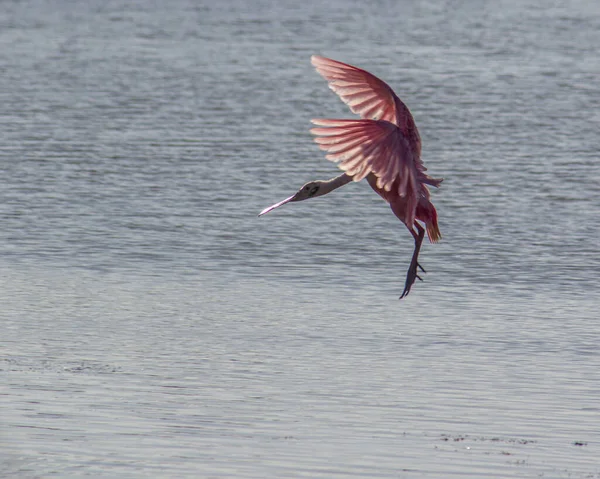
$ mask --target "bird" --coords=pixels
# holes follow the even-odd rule
[[[385,82],[363,69],[325,57],[313,55],[310,60],[316,70],[328,83],[329,88],[339,96],[360,119],[311,119],[315,127],[310,130],[319,148],[327,153],[325,158],[336,163],[343,173],[333,179],[312,181],[304,185],[293,195],[261,211],[261,216],[287,203],[301,201],[325,195],[353,181],[357,182],[366,179],[371,188],[389,204],[394,214],[406,227],[414,239],[414,248],[400,300],[409,294],[416,279],[423,280],[418,272],[426,272],[419,262],[419,253],[426,232],[430,242],[435,243],[441,239],[437,212],[432,202],[428,186],[439,187],[443,180],[430,177],[421,159],[421,139],[413,117],[408,108]]]

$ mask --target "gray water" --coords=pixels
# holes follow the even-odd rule
[[[591,1],[258,2],[174,2],[0,2],[0,165],[1,477],[238,478],[600,478],[600,352],[599,348],[600,226],[600,3]],[[258,219],[259,210],[289,195],[308,180],[329,178],[339,173],[315,146],[308,131],[310,117],[353,117],[310,66],[310,54],[321,54],[366,68],[389,83],[412,110],[423,138],[423,158],[432,176],[446,179],[432,197],[439,213],[443,242],[422,247],[421,262],[428,271],[406,299],[398,302],[412,250],[412,237],[366,183],[350,184],[326,197],[287,206]]]

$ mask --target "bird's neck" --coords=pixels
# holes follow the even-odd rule
[[[352,181],[352,177],[344,173],[329,180],[323,182],[323,184],[320,190],[318,195],[324,195],[330,192],[347,184]]]

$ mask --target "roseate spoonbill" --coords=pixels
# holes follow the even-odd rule
[[[436,209],[430,200],[428,185],[438,187],[443,180],[429,177],[421,159],[421,140],[413,118],[408,108],[386,83],[363,69],[316,55],[311,57],[311,63],[328,82],[330,87],[361,119],[352,120],[320,119],[310,120],[319,127],[311,129],[320,148],[328,153],[326,158],[337,163],[343,174],[326,181],[317,180],[307,183],[294,195],[261,211],[261,216],[286,203],[300,201],[324,195],[352,181],[359,181],[366,178],[372,189],[388,202],[394,214],[408,229],[414,239],[414,250],[401,299],[408,295],[416,279],[422,280],[417,271],[426,272],[417,260],[425,232],[431,242],[436,242],[442,237],[438,226]]]

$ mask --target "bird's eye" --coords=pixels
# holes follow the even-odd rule
[[[319,189],[319,186],[314,186],[311,190],[309,194],[311,195],[309,196],[313,196]]]

